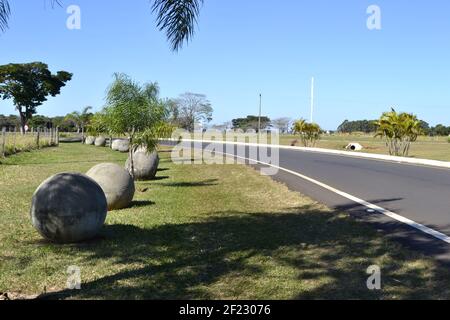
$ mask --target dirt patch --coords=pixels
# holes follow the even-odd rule
[[[22,300],[33,300],[37,298],[39,296],[37,295],[26,295],[19,293],[13,293],[9,292],[3,293],[0,292],[0,301]]]

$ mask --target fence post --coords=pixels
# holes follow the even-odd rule
[[[13,152],[15,155],[16,151],[16,139],[17,129],[18,128],[14,127],[13,140]]]
[[[39,149],[40,141],[39,142],[40,138],[40,130],[38,127],[36,131],[37,132],[36,141],[36,145],[37,149]]]
[[[2,130],[2,150],[1,154],[3,158],[5,157],[5,153],[6,137],[6,130],[4,127]]]

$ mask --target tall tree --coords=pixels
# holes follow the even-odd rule
[[[195,28],[201,7],[203,4],[204,0],[152,0],[152,10],[157,16],[157,27],[162,31],[164,31],[173,51],[178,51],[182,47],[184,42],[187,42],[191,39],[195,32]],[[0,31],[4,31],[8,26],[8,20],[11,12],[8,0],[0,0]],[[61,0],[50,0],[53,7],[56,4],[61,5]]]
[[[282,117],[284,118],[279,118],[272,121],[272,125],[277,129],[279,129],[281,133],[288,133],[290,129],[290,127],[292,123],[292,119],[287,117]]]
[[[202,94],[191,93],[187,93],[183,94],[176,100],[176,106],[177,110],[176,113],[178,117],[178,125],[182,128],[191,132],[194,131],[196,125],[201,124],[205,124],[211,122],[212,120],[213,109],[211,103],[207,100],[206,96]]]
[[[50,72],[47,65],[41,62],[23,64],[10,64],[0,66],[0,98],[4,100],[13,98],[13,102],[20,116],[22,132],[25,132],[25,126],[27,123],[36,112],[36,108],[47,100],[48,96],[56,96],[60,93],[61,88],[65,86],[67,82],[71,80],[72,74],[65,71],[58,71],[55,75]]]

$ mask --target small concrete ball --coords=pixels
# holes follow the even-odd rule
[[[143,181],[150,180],[154,179],[156,176],[159,164],[159,156],[156,151],[152,153],[147,153],[146,150],[140,149],[133,154],[134,170],[134,176],[135,180],[139,180]],[[131,173],[132,171],[130,157],[129,157],[126,163],[126,169]]]
[[[106,145],[106,138],[102,137],[97,137],[95,140],[95,146],[98,147],[105,147]]]
[[[89,136],[87,138],[86,136],[85,143],[87,145],[94,145],[95,141],[95,137]]]
[[[129,151],[129,140],[121,139],[116,139],[118,140],[114,140],[112,144],[112,150],[122,152],[124,153]]]

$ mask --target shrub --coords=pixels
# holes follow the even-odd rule
[[[316,144],[318,140],[320,140],[322,130],[321,129],[319,125],[315,123],[309,123],[302,119],[301,119],[294,124],[294,134],[299,134],[303,145],[306,147],[315,147]]]

